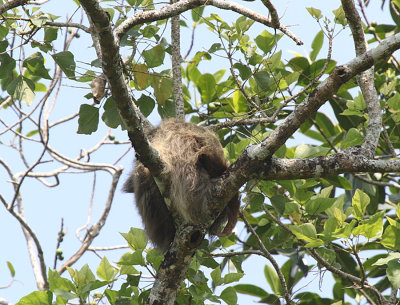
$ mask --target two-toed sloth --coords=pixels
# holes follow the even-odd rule
[[[162,176],[164,181],[169,181],[167,188],[172,207],[189,223],[197,225],[207,212],[207,202],[212,196],[213,183],[227,169],[228,165],[223,153],[222,147],[216,135],[208,129],[176,119],[170,119],[163,122],[149,134],[149,140],[151,144],[158,152],[163,164]],[[149,238],[156,247],[162,251],[167,250],[175,235],[175,227],[173,219],[157,186],[149,171],[142,163],[137,160],[135,168],[131,176],[124,185],[124,191],[135,193],[136,205],[143,221],[145,230]],[[239,198],[237,192],[209,229],[210,235],[225,236],[230,235],[236,223],[239,206]]]

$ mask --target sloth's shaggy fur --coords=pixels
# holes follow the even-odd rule
[[[176,119],[168,119],[150,133],[149,138],[150,143],[158,152],[163,163],[163,180],[168,182],[167,189],[172,206],[189,224],[199,224],[199,220],[203,219],[206,212],[208,198],[212,196],[213,181],[227,169],[228,165],[223,153],[222,147],[216,135],[205,128]],[[163,251],[167,250],[175,235],[175,228],[173,219],[155,182],[148,169],[137,160],[136,165],[131,177],[125,182],[124,191],[135,193],[136,205],[144,223],[145,230],[149,238],[156,247]],[[210,234],[220,236],[230,235],[236,223],[239,206],[239,200],[237,192],[223,211],[209,229]]]

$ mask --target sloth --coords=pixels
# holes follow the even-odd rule
[[[212,196],[213,183],[228,168],[228,163],[224,156],[222,147],[216,135],[207,129],[178,119],[168,119],[148,133],[149,142],[158,152],[163,165],[161,176],[163,181],[167,182],[166,189],[169,195],[171,204],[170,208],[179,213],[188,224],[199,225],[199,220],[203,219],[207,212],[207,202]],[[154,246],[163,252],[167,251],[174,238],[176,230],[173,218],[150,172],[140,161],[136,160],[136,165],[133,172],[125,183],[123,191],[135,194],[135,202],[142,219],[146,233]],[[211,236],[229,236],[236,225],[240,203],[238,193],[236,193],[208,230]]]

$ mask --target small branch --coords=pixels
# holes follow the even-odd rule
[[[86,251],[89,247],[93,241],[99,234],[105,223],[108,217],[113,201],[115,192],[120,176],[122,172],[122,168],[120,166],[115,173],[112,178],[112,182],[110,188],[108,197],[102,214],[98,221],[92,226],[88,230],[81,246],[79,250],[66,261],[57,271],[61,274],[66,270],[66,267],[69,267],[75,263]]]
[[[23,229],[28,245],[28,249],[32,266],[36,280],[37,288],[42,291],[48,289],[47,275],[46,264],[45,264],[43,251],[40,243],[36,235],[32,229],[25,220],[22,214],[18,213],[12,209],[10,205],[8,205],[6,201],[0,193],[0,200],[3,204],[9,213],[19,222]],[[37,258],[39,259],[39,266],[37,266],[36,255],[34,254],[36,251],[30,245],[30,239],[32,239],[35,247],[37,251]]]
[[[114,34],[117,42],[135,25],[169,18],[180,14],[191,9],[205,5],[213,6],[221,9],[233,11],[239,14],[247,17],[269,27],[275,28],[275,26],[270,19],[239,4],[233,2],[221,0],[182,0],[178,2],[159,9],[155,9],[150,11],[137,13],[132,16],[120,24],[116,29]],[[304,43],[283,25],[280,25],[276,28],[292,39],[297,45],[301,45]]]
[[[9,10],[23,5],[28,4],[29,1],[27,0],[11,0],[0,6],[0,15]]]
[[[257,242],[261,250],[264,255],[271,263],[276,271],[281,284],[282,290],[283,295],[286,302],[286,304],[292,304],[292,302],[287,286],[286,281],[280,268],[276,261],[271,254],[265,247],[263,243],[258,235],[250,224],[247,220],[242,211],[240,210],[239,214],[248,229],[256,239]]]

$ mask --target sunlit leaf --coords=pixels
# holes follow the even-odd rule
[[[113,281],[115,277],[118,273],[118,270],[111,265],[106,257],[104,256],[99,265],[97,269],[97,276],[101,279],[109,282]]]

